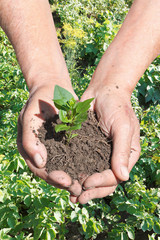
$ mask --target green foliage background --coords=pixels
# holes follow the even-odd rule
[[[81,235],[82,239],[124,239],[158,239],[160,235],[160,128],[160,78],[159,74],[160,62],[160,58],[157,58],[150,66],[142,77],[132,95],[132,101],[133,107],[141,123],[141,145],[142,149],[140,159],[135,166],[130,174],[130,180],[119,185],[114,194],[103,199],[96,199],[83,206],[78,204],[73,205],[69,200],[69,195],[66,191],[54,188],[32,174],[19,154],[16,146],[17,124],[17,119],[20,112],[28,97],[28,91],[22,74],[16,59],[14,51],[5,34],[0,29],[0,124],[1,128],[0,135],[0,239],[24,239],[29,240],[48,239],[66,239],[68,227],[73,222],[77,232]],[[121,25],[132,1],[124,0],[99,0],[101,1],[89,0],[57,0],[53,2],[50,0],[51,8],[56,23],[57,33],[67,63],[74,88],[79,97],[82,95],[90,80],[93,72],[102,55],[113,39]]]

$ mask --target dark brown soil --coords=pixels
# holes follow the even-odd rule
[[[111,149],[111,142],[107,138],[101,131],[94,113],[90,111],[88,114],[88,120],[83,123],[81,129],[74,131],[79,134],[67,143],[64,131],[62,132],[56,133],[54,129],[55,125],[60,121],[57,115],[51,120],[46,121],[43,125],[39,130],[38,136],[41,142],[46,146],[47,152],[48,157],[46,167],[47,172],[50,172],[54,170],[62,170],[69,174],[72,179],[80,180],[80,175],[84,174],[88,176],[94,174],[92,173],[101,172],[109,168],[110,167]]]

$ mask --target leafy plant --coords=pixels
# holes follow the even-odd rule
[[[72,94],[65,89],[57,85],[56,84],[54,91],[54,98],[53,100],[55,105],[59,110],[59,117],[62,122],[61,124],[57,124],[55,127],[55,131],[58,132],[62,131],[66,131],[66,135],[68,143],[72,137],[73,138],[79,134],[73,134],[72,131],[75,130],[80,129],[82,124],[86,119],[87,121],[87,112],[90,107],[90,103],[92,102],[94,98],[88,99],[82,102],[79,102],[75,100]]]
[[[149,107],[150,105],[151,104],[157,106],[155,105],[160,104],[160,97],[159,99],[160,93],[160,79],[159,74],[160,68],[159,66],[160,62],[160,58],[158,57],[149,67],[145,72],[141,79],[140,80],[137,87],[138,89],[138,99],[140,103],[145,109]]]

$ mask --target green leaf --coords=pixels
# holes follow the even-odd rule
[[[129,214],[133,214],[137,212],[137,210],[136,206],[132,205],[128,206],[127,207],[127,211]]]
[[[16,224],[16,219],[14,217],[10,216],[7,220],[7,222],[10,228],[14,228]]]
[[[156,222],[155,221],[153,228],[154,232],[158,234],[160,234],[160,223]]]
[[[72,122],[72,119],[68,119],[67,116],[67,112],[63,110],[60,110],[59,112],[59,116],[60,120],[64,123],[68,123]]]
[[[89,214],[86,208],[83,207],[82,210],[82,214],[85,215],[86,218],[89,219]]]
[[[54,99],[52,100],[56,101],[57,104],[62,105],[63,105],[72,98],[74,98],[72,94],[70,92],[63,88],[57,85],[55,85],[54,92]],[[58,99],[58,103],[57,101]]]
[[[54,211],[54,216],[57,222],[60,222],[58,223],[62,222],[62,216],[60,212],[61,211],[56,211],[55,213]]]
[[[7,233],[12,229],[10,228],[4,228],[0,230],[0,239],[2,239],[5,240],[3,239],[10,240],[11,239],[8,235]]]
[[[148,235],[148,240],[155,240],[156,234],[154,232],[152,235]],[[159,237],[158,240],[160,240]]]
[[[123,232],[121,232],[121,240],[128,240],[128,238],[127,233]]]
[[[84,219],[82,214],[79,214],[78,216],[78,220],[80,224],[82,224],[86,223],[85,219]]]
[[[70,109],[69,106],[66,105],[66,102],[64,102],[61,100],[53,100],[54,102],[55,107],[60,110],[61,109],[65,111],[68,111]]]
[[[95,98],[92,98],[88,99],[83,102],[78,102],[76,108],[76,112],[79,113],[85,112],[90,108],[90,104],[94,99]]]
[[[25,169],[23,168],[27,165],[26,164],[23,158],[19,158],[18,161],[18,165],[21,169]]]
[[[70,126],[68,126],[65,124],[58,124],[60,125],[56,125],[55,128],[56,133],[60,132],[61,131],[65,131],[70,129]]]
[[[77,134],[72,134],[70,139],[74,138],[75,137],[79,135]]]
[[[55,229],[49,229],[46,234],[47,240],[52,240],[56,238],[56,233]]]
[[[0,230],[0,234],[4,233],[8,233],[11,229],[12,228],[4,228]]]
[[[71,98],[68,102],[69,105],[72,110],[77,104],[75,99],[73,98]]]
[[[0,202],[3,202],[4,200],[4,198],[5,194],[0,190]]]
[[[87,223],[86,234],[87,232],[86,237],[87,235],[87,239],[92,237],[94,233],[94,230],[96,233],[97,230],[95,226],[93,221],[92,220],[91,218]]]
[[[119,210],[121,211],[125,211],[126,209],[126,204],[124,203],[119,206],[118,207]]]
[[[74,211],[72,211],[70,217],[70,218],[72,222],[76,222],[77,220],[77,213]]]
[[[44,226],[43,228],[36,227],[36,229],[34,231],[34,240],[36,240],[40,239],[40,238],[45,230]]]
[[[24,198],[24,202],[27,207],[29,207],[31,203],[31,197],[32,196],[28,195]]]
[[[73,97],[68,101],[63,100],[65,99],[56,99],[58,100],[54,99],[53,99],[55,106],[59,109],[61,109],[65,111],[70,111],[68,110],[74,109],[74,108],[76,105],[76,101]]]
[[[141,229],[145,232],[147,229],[148,231],[149,226],[150,226],[148,222],[146,221],[148,220],[143,220],[141,225]]]
[[[77,130],[81,128],[81,124],[77,124],[75,125],[70,127],[69,130],[73,131],[71,130]]]
[[[85,113],[78,113],[80,114],[76,115],[74,123],[75,121],[75,124],[79,124],[87,120],[88,115],[87,112],[83,112]]]
[[[127,231],[129,239],[130,239],[134,240],[135,238],[135,234],[133,230],[129,229],[129,231],[127,228]]]

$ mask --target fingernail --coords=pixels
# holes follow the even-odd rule
[[[122,176],[126,179],[124,180],[128,180],[129,179],[129,175],[128,168],[124,166],[121,166],[121,172]]]
[[[82,190],[84,191],[89,190],[95,188],[93,186],[91,187],[86,187],[82,186]]]
[[[64,186],[67,190],[73,185],[66,185],[68,186]]]
[[[68,189],[74,184],[74,182],[72,178],[71,183],[70,185],[64,186],[67,190]]]
[[[34,156],[34,161],[37,167],[41,167],[43,163],[43,160],[39,153],[36,153]]]

